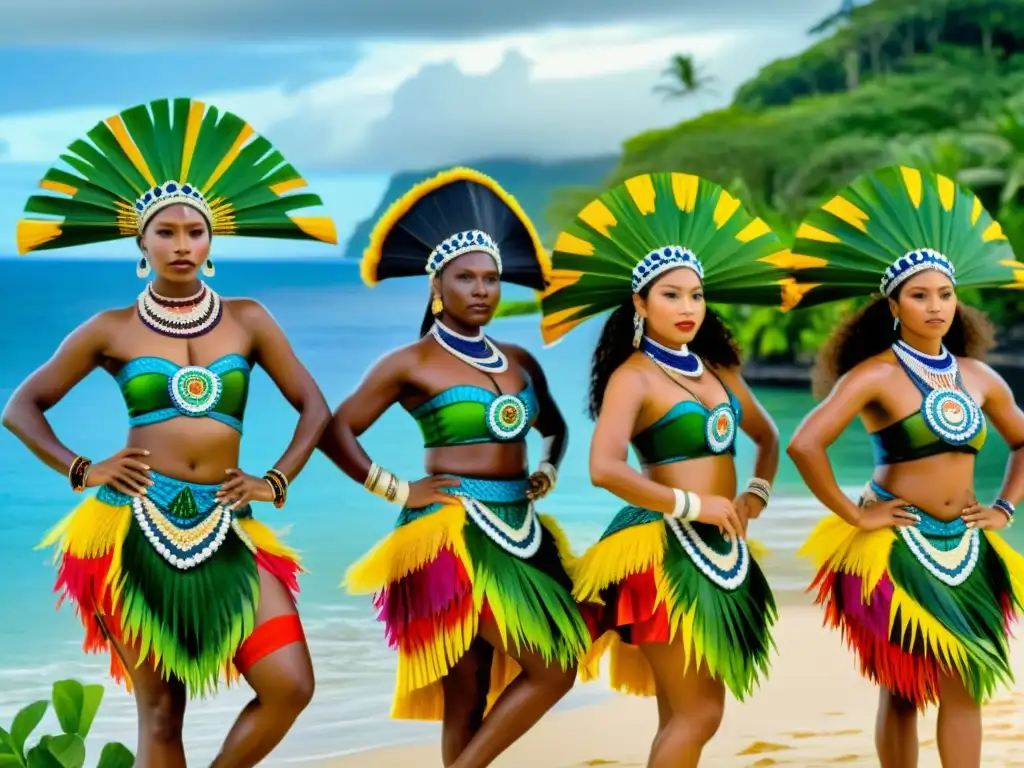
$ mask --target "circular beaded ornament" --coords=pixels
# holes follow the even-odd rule
[[[719,454],[728,450],[734,442],[737,427],[735,413],[730,405],[724,403],[717,406],[711,410],[705,423],[705,437],[708,448],[714,454]]]
[[[504,394],[495,398],[488,408],[487,413],[487,427],[491,434],[498,440],[512,440],[519,436],[525,429],[528,423],[528,410],[525,403],[517,396],[510,394]]]
[[[937,388],[930,391],[924,399],[921,410],[930,429],[943,440],[954,445],[961,445],[967,443],[975,437],[982,428],[982,417],[977,405],[967,396],[958,390],[946,388]]]
[[[208,369],[198,366],[187,366],[178,370],[169,380],[168,385],[171,399],[174,406],[181,413],[191,416],[201,416],[210,412],[218,403],[221,393],[221,385],[220,378]]]

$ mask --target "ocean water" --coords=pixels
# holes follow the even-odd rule
[[[348,596],[337,587],[345,568],[393,526],[394,509],[353,483],[321,456],[315,454],[280,511],[266,505],[256,513],[300,550],[309,573],[302,581],[301,609],[313,653],[318,685],[314,701],[266,765],[282,764],[437,736],[437,725],[388,721],[394,662],[367,600]],[[55,612],[51,556],[33,546],[79,500],[63,478],[42,465],[11,434],[0,431],[0,726],[7,727],[16,710],[32,700],[48,697],[51,681],[67,676],[107,684],[107,694],[89,742],[94,757],[102,741],[116,739],[135,745],[134,699],[108,683],[104,659],[80,653],[80,628],[69,606]],[[357,264],[334,261],[295,263],[221,261],[214,284],[223,295],[256,297],[270,309],[334,407],[358,382],[366,368],[387,350],[415,339],[427,298],[426,280],[398,280],[368,290],[359,281]],[[142,286],[129,262],[0,259],[0,305],[7,308],[10,322],[0,326],[0,400],[5,401],[23,378],[41,364],[74,327],[101,309],[130,304]],[[494,337],[527,346],[537,354],[570,427],[570,440],[558,487],[542,506],[560,519],[578,551],[596,540],[620,502],[588,484],[587,455],[591,425],[583,414],[589,359],[601,324],[586,324],[555,348],[543,349],[535,317],[501,319],[490,329]],[[750,531],[772,551],[765,567],[777,592],[797,591],[805,586],[810,571],[795,559],[796,547],[822,512],[784,456],[769,512]],[[74,451],[100,459],[123,446],[128,422],[117,389],[106,374],[97,371],[49,413],[56,432]],[[242,450],[242,467],[259,474],[278,457],[290,438],[296,415],[261,371],[254,376]],[[190,762],[208,762],[250,692],[244,686],[189,705],[185,734]],[[363,439],[369,453],[401,476],[414,479],[422,475],[422,448],[415,424],[398,408],[387,413]],[[831,454],[841,484],[854,496],[870,474],[870,450],[863,431],[855,426],[834,447]],[[786,439],[813,404],[809,394],[798,390],[756,389]],[[998,489],[1008,452],[998,439],[991,439],[979,459],[978,491],[986,499]],[[577,706],[607,695],[598,685],[576,688],[560,706]],[[737,448],[740,478],[750,474],[754,446],[742,435]],[[530,444],[535,457],[540,444],[534,435]],[[526,295],[512,286],[505,295]],[[42,727],[55,727],[51,714]]]

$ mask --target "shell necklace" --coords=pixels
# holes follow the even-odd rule
[[[192,338],[208,332],[220,322],[222,315],[222,302],[218,294],[201,281],[199,291],[193,295],[182,299],[174,299],[162,296],[154,291],[151,284],[138,296],[137,309],[139,317],[146,326],[160,334],[178,338]]]

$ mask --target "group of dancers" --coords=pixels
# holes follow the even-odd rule
[[[212,277],[211,238],[227,234],[337,242],[330,218],[294,214],[322,204],[291,165],[242,119],[191,99],[137,105],[98,124],[47,172],[17,231],[20,253],[133,237],[141,250],[137,273],[150,281],[131,307],[102,312],[82,324],[11,396],[2,423],[77,492],[94,491],[44,539],[57,552],[57,589],[78,611],[88,651],[110,653],[112,676],[134,692],[139,716],[138,766],[184,766],[182,724],[187,701],[243,676],[254,692],[212,764],[220,768],[257,765],[279,743],[313,695],[314,670],[296,607],[300,558],[252,514],[257,501],[285,507],[290,487],[317,448],[354,481],[399,509],[394,531],[346,572],[346,588],[372,598],[398,661],[393,717],[442,721],[442,764],[464,768],[488,765],[607,657],[612,688],[657,699],[658,726],[648,766],[695,766],[722,719],[727,691],[742,701],[770,671],[777,608],[746,526],[769,507],[781,446],[774,420],[742,379],[740,349],[712,304],[768,305],[787,310],[880,293],[838,326],[820,353],[814,382],[823,399],[794,433],[787,450],[811,492],[830,510],[802,548],[817,565],[817,600],[881,692],[875,744],[884,768],[917,765],[917,711],[938,703],[938,749],[947,767],[981,766],[981,703],[1010,680],[1008,624],[1024,606],[1024,560],[1001,537],[1024,493],[1024,416],[1005,381],[980,360],[994,339],[985,315],[959,301],[960,291],[1024,285],[1024,267],[976,196],[940,174],[889,166],[861,177],[806,217],[790,250],[722,186],[679,171],[633,176],[587,204],[558,236],[549,257],[525,211],[494,180],[468,168],[451,169],[410,189],[377,222],[361,265],[364,282],[426,275],[431,293],[418,340],[383,356],[334,412],[267,310],[254,300],[222,298],[199,276]],[[593,356],[588,406],[596,423],[590,447],[590,480],[624,502],[597,543],[577,557],[555,519],[534,508],[557,484],[568,432],[540,363],[529,351],[485,336],[505,281],[542,293],[542,338],[552,344],[589,319],[610,311]],[[108,371],[122,391],[131,421],[125,449],[96,462],[60,442],[45,413],[97,367]],[[252,475],[237,466],[250,377],[258,365],[300,414],[292,441],[272,468]],[[424,437],[426,478],[409,482],[386,469],[387,456],[367,456],[360,437],[396,403],[413,416]],[[838,487],[826,450],[858,416],[872,436],[875,469],[858,502]],[[974,493],[974,466],[990,422],[1012,450],[1002,491],[990,505]],[[734,443],[740,429],[757,445],[751,480],[738,485]],[[532,428],[544,438],[540,460],[529,472],[525,438]]]

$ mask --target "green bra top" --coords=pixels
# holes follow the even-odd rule
[[[965,444],[955,445],[945,441],[932,431],[921,411],[917,411],[900,420],[869,435],[874,449],[876,466],[894,464],[916,460],[945,453],[960,453],[977,454],[985,443],[987,432],[987,425],[983,422],[981,429],[975,437]]]
[[[482,387],[470,385],[460,385],[449,388],[433,396],[410,412],[420,427],[426,448],[432,448],[485,443],[525,442],[528,431],[535,421],[539,412],[539,404],[530,377],[524,373],[527,383],[518,395],[496,393]]]
[[[181,366],[165,358],[145,356],[133,359],[124,364],[114,378],[120,388],[128,409],[130,426],[134,427],[157,423],[181,416],[211,418],[228,425],[241,433],[252,367],[246,358],[237,354],[228,354],[205,366]]]
[[[666,464],[725,453],[735,456],[735,439],[738,425],[741,421],[742,411],[740,403],[731,390],[725,387],[729,400],[710,409],[696,400],[686,400],[676,403],[665,415],[633,437],[632,444],[643,467]]]

